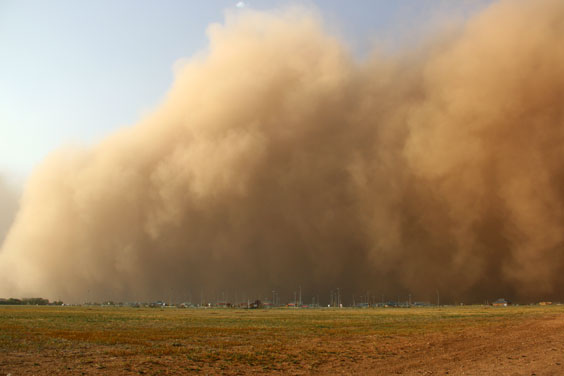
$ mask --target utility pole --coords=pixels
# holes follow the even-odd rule
[[[299,287],[299,305],[301,308],[302,304],[302,297],[301,284]]]
[[[436,292],[437,296],[437,305],[439,308],[440,304],[440,298],[439,291],[437,288]]]

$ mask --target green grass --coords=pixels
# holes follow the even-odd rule
[[[564,313],[564,306],[527,306],[500,308],[476,306],[432,308],[388,309],[326,309],[306,310],[282,309],[260,310],[204,309],[155,309],[102,307],[0,306],[0,338],[29,340],[30,344],[51,338],[82,342],[137,343],[174,339],[192,339],[194,335],[217,335],[223,333],[232,338],[246,336],[252,332],[258,336],[272,334],[300,336],[357,333],[380,335],[391,333],[398,335],[422,332],[453,330],[457,327],[487,325],[500,321],[509,322],[529,317]],[[0,340],[0,346],[10,346],[4,340]]]

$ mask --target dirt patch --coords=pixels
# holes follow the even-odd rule
[[[454,333],[442,333],[426,334],[422,336],[392,337],[382,344],[380,338],[375,338],[371,341],[352,341],[346,344],[347,351],[357,355],[358,359],[345,365],[336,361],[324,365],[320,372],[327,374],[361,374],[448,375],[564,375],[564,316],[559,317],[539,318],[525,320],[517,325],[497,326],[486,328],[470,328]]]

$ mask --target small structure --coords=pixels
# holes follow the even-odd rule
[[[492,306],[505,307],[506,307],[512,304],[511,302],[503,298],[500,298],[498,299],[492,303]]]

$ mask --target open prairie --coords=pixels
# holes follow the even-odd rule
[[[10,307],[0,307],[0,375],[105,374],[147,375],[182,374],[358,374],[482,374],[532,375],[563,374],[564,366],[564,306],[535,306],[498,308],[482,306],[396,309],[281,309],[261,310],[91,307]]]

